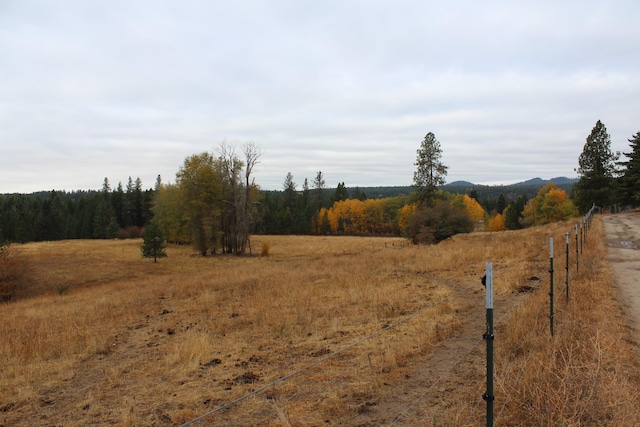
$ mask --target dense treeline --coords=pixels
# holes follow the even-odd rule
[[[203,254],[219,251],[241,254],[245,251],[250,233],[273,234],[315,234],[404,235],[415,241],[433,242],[447,235],[483,228],[494,231],[521,228],[569,218],[587,210],[594,204],[605,209],[623,206],[634,208],[640,206],[640,131],[629,139],[631,150],[624,153],[626,160],[620,161],[620,153],[611,152],[610,138],[603,124],[599,120],[589,136],[579,159],[579,181],[574,185],[568,182],[522,186],[442,186],[448,168],[440,162],[441,148],[434,134],[427,134],[417,153],[413,187],[389,187],[347,188],[343,181],[334,189],[327,188],[321,171],[310,184],[307,178],[299,189],[291,173],[286,175],[281,191],[261,191],[253,181],[252,171],[262,153],[252,144],[244,145],[242,161],[235,154],[234,148],[222,144],[219,155],[204,153],[188,157],[176,175],[176,184],[162,185],[159,175],[154,189],[143,190],[140,179],[129,179],[125,188],[120,182],[114,190],[106,177],[101,191],[51,192],[0,195],[0,241],[18,242],[88,238],[138,237],[154,217],[168,241],[191,243]]]
[[[104,179],[102,191],[79,191],[71,192],[59,191],[43,192],[28,194],[13,194],[0,196],[0,241],[6,240],[14,242],[43,241],[70,239],[82,239],[128,237],[139,237],[141,228],[153,217],[152,209],[155,191],[150,189],[143,191],[141,179],[132,180],[130,177],[125,190],[120,182],[115,190],[111,189],[108,178]]]

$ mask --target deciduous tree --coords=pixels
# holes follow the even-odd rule
[[[523,213],[525,222],[530,225],[541,225],[568,219],[577,215],[577,211],[565,190],[559,189],[554,183],[549,183],[541,188],[536,197],[532,198],[525,206]]]
[[[474,225],[466,210],[455,205],[446,200],[436,200],[433,206],[424,206],[411,216],[407,229],[407,236],[415,244],[430,244],[437,243],[456,234],[463,233],[468,233],[474,230]]]
[[[224,235],[225,246],[229,252],[239,256],[245,254],[249,241],[250,228],[255,218],[258,190],[253,177],[253,170],[258,163],[262,153],[254,143],[247,143],[243,147],[244,162],[235,155],[235,146],[224,143],[220,147],[220,162],[225,175],[225,189],[226,195],[223,201],[226,205],[226,225]]]
[[[222,232],[222,208],[221,204],[222,196],[222,172],[220,164],[207,151],[186,158],[176,177],[177,184],[181,191],[185,216],[188,220],[191,227],[194,247],[200,252],[202,256],[206,255],[209,249],[215,249]]]
[[[503,215],[499,213],[498,213],[489,219],[488,224],[488,231],[501,231],[505,230],[505,224]]]

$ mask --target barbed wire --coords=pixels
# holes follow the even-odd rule
[[[417,398],[400,414],[389,425],[389,427],[394,425],[416,405],[423,398],[443,379],[451,373],[455,367],[465,359],[475,348],[479,343],[483,341],[483,339],[481,336],[469,349],[469,350],[456,360],[452,366],[451,366],[432,384]]]
[[[466,353],[465,353],[448,369],[416,399],[401,413],[395,418],[389,426],[390,427],[394,425],[402,418],[421,400],[443,379],[447,376],[468,356],[473,352],[478,345],[485,339],[481,337],[470,347]],[[498,318],[496,324],[500,324],[507,316],[523,303],[522,301],[518,304],[514,304],[508,311]],[[467,419],[467,421],[472,417],[480,402],[478,401]]]
[[[478,285],[473,284],[465,287],[443,298],[437,302],[421,309],[397,321],[385,326],[381,329],[358,340],[301,368],[293,371],[257,389],[252,391],[187,422],[178,427],[185,427],[193,424],[234,405],[248,398],[256,395],[299,374],[323,363],[328,360],[341,354],[404,323],[456,296]],[[399,415],[392,422],[389,426],[393,426],[401,419],[443,379],[447,377],[483,340],[482,336],[449,368]],[[432,273],[422,273],[425,277],[450,285],[465,286],[458,282],[444,278]],[[516,263],[530,262],[537,261],[540,256],[540,252]],[[515,305],[496,322],[501,322],[507,315],[520,306],[521,303]],[[513,268],[515,264],[496,268],[497,272]],[[531,350],[519,375],[522,374],[533,352]],[[471,412],[468,419],[472,417],[480,402],[478,401]],[[506,400],[502,406],[497,418],[498,419],[506,406]],[[534,329],[538,322],[542,307],[538,312]],[[521,347],[525,343],[524,339],[516,349]]]

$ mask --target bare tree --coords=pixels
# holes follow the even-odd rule
[[[237,255],[245,254],[248,242],[252,215],[255,210],[254,203],[256,187],[252,173],[262,154],[259,148],[253,143],[247,143],[243,145],[244,163],[236,154],[236,146],[223,142],[220,146],[220,160],[225,172],[228,189],[227,196],[222,202],[226,204],[227,216],[226,230],[223,240],[224,250]],[[244,183],[241,177],[244,167]]]

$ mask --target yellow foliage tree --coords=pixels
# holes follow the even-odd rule
[[[489,219],[488,224],[488,231],[501,231],[505,230],[505,224],[503,215],[499,213]]]
[[[325,234],[329,232],[333,234],[364,235],[399,235],[401,231],[399,220],[405,202],[405,197],[393,197],[389,198],[361,200],[355,199],[348,199],[336,202],[328,209],[321,209],[315,220],[316,227],[314,233]],[[408,221],[408,216],[402,221]]]
[[[470,217],[474,222],[478,222],[483,221],[485,216],[485,212],[481,205],[474,199],[465,194],[463,197],[465,208]]]
[[[455,195],[451,200],[451,204],[459,207],[464,209],[467,213],[473,222],[479,222],[484,220],[485,216],[485,212],[481,205],[474,199],[465,194],[466,195]]]
[[[416,213],[418,204],[414,203],[412,204],[404,205],[401,209],[398,215],[398,223],[399,229],[403,232],[405,231],[409,223],[411,216]]]
[[[565,220],[578,215],[577,209],[569,198],[567,191],[557,188],[556,184],[550,183],[541,188],[536,197],[531,199],[525,206],[523,214],[526,223],[530,225],[541,225],[557,221]]]

